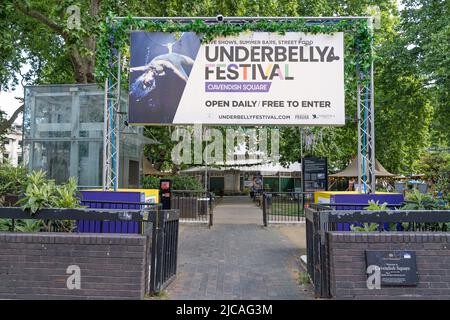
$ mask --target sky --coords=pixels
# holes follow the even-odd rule
[[[19,83],[14,90],[4,91],[0,91],[0,109],[6,113],[9,118],[20,105],[20,101],[14,98],[17,97],[24,98],[24,89],[21,83],[22,79],[19,74]],[[30,67],[29,65],[24,65],[21,69],[22,74],[26,73]],[[19,115],[15,122],[17,124],[22,124],[22,115]]]
[[[23,86],[19,84],[14,91],[9,91],[5,92],[0,90],[0,110],[7,112],[8,117],[12,115],[15,110],[19,107],[20,103],[15,97],[23,97]],[[15,123],[22,124],[22,116],[19,116]],[[24,65],[22,72],[24,73],[29,67],[28,65]],[[400,0],[398,0],[398,5],[400,11],[403,7],[400,2]],[[20,83],[21,78],[18,82]]]
[[[20,90],[18,87],[15,91],[1,92],[0,93],[0,110],[4,111],[9,115],[7,116],[11,116],[15,110],[19,107],[20,103],[19,101],[15,99],[16,95],[18,97],[23,97],[23,88],[24,87],[20,86]]]

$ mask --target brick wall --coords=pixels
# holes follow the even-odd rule
[[[328,232],[330,275],[330,285],[333,298],[340,299],[445,299],[450,299],[450,233],[426,233],[387,232],[383,233],[365,232]],[[385,287],[369,290],[366,284],[366,266],[364,249],[381,250],[414,250],[416,254],[418,281],[417,287]]]
[[[130,234],[98,234],[54,233],[0,233],[0,299],[143,299],[145,291],[146,251],[148,245],[145,236]],[[81,289],[75,289],[69,290],[66,283],[71,274],[65,273],[70,265],[76,265],[80,268]]]

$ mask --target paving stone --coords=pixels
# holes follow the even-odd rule
[[[292,271],[292,263],[299,254],[299,249],[276,228],[262,228],[262,210],[246,199],[238,197],[226,200],[215,208],[215,224],[211,229],[187,226],[183,226],[180,230],[177,277],[166,290],[170,299],[263,299],[310,299],[309,294],[304,292],[298,284],[295,276]]]

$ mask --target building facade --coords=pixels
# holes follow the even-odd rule
[[[14,124],[9,130],[7,134],[5,135],[5,139],[3,145],[2,152],[0,152],[0,162],[7,162],[14,166],[18,166],[18,165],[22,164],[23,160],[22,153],[22,126]]]
[[[279,192],[288,192],[301,191],[301,166],[299,162],[291,164],[289,167],[284,167],[279,164],[270,164],[240,165],[223,167],[194,167],[180,171],[180,175],[186,175],[196,177],[205,186],[205,177],[207,177],[207,186],[208,190],[220,194],[233,194],[250,192],[254,183],[254,179],[259,177],[262,181],[264,191]]]

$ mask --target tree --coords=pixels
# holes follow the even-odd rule
[[[447,194],[450,192],[450,154],[442,152],[443,153],[428,153],[421,157],[420,161],[418,162],[417,167],[418,172],[425,174],[425,178],[430,181],[433,185],[436,191],[441,191]]]
[[[0,117],[0,136],[4,135],[6,132],[11,126],[15,121],[19,115],[19,114],[23,112],[24,107],[23,103],[19,108],[16,109],[11,117],[7,119],[4,119],[5,115],[6,114],[2,111],[1,110]]]
[[[379,5],[382,17],[381,28],[376,30],[375,44],[376,48],[375,74],[376,154],[386,168],[395,172],[409,172],[428,145],[448,146],[450,134],[450,112],[448,91],[450,87],[449,64],[450,13],[446,0],[403,0],[405,9],[399,17],[396,0],[308,0],[304,1],[288,0],[202,0],[131,0],[127,1],[107,0],[46,0],[5,0],[0,3],[0,27],[3,31],[0,40],[0,77],[1,89],[6,90],[14,87],[17,83],[21,65],[27,63],[32,67],[23,76],[25,83],[95,83],[94,75],[96,40],[100,32],[99,22],[104,21],[110,12],[118,16],[213,16],[220,14],[227,16],[301,16],[366,15],[369,6]],[[356,87],[348,86],[346,93],[346,108],[347,124],[340,128],[314,128],[310,130],[318,137],[312,147],[304,149],[307,154],[329,156],[331,168],[343,169],[357,152],[356,99]],[[145,132],[160,140],[163,144],[148,147],[145,152],[163,167],[172,167],[170,156],[172,143],[166,127],[152,127]],[[283,163],[297,161],[300,156],[300,140],[298,128],[282,128],[282,138],[280,149]],[[72,13],[66,9],[75,3],[80,9],[81,28],[70,29],[67,22]]]
[[[171,141],[171,127],[161,127],[147,126],[144,131],[144,135],[159,142],[161,144],[146,145],[144,149],[144,154],[149,158],[150,158],[155,169],[160,171],[171,170],[173,166],[173,163],[171,159],[171,151],[176,142]]]
[[[0,26],[3,30],[0,42],[0,82],[4,91],[17,84],[20,67],[25,63],[29,63],[31,67],[29,72],[24,75],[25,82],[30,82],[33,78],[33,83],[95,83],[94,74],[96,39],[100,31],[100,22],[105,20],[109,12],[114,12],[118,15],[125,15],[129,12],[148,14],[136,9],[143,8],[142,1],[89,0],[79,0],[75,4],[80,10],[80,26],[73,28],[67,23],[74,13],[68,10],[75,2],[67,0],[7,0],[0,3]]]
[[[450,6],[448,0],[403,0],[404,9],[402,13],[401,29],[402,41],[409,52],[409,59],[403,63],[406,68],[409,65],[415,66],[417,74],[423,77],[425,83],[424,87],[421,91],[425,92],[431,96],[434,112],[433,120],[431,124],[432,144],[436,146],[448,147],[450,142],[450,101],[450,73],[449,69],[450,61]]]

